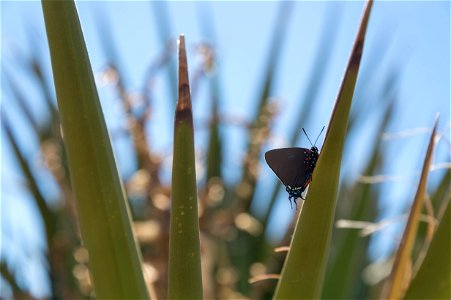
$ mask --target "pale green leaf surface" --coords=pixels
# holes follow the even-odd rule
[[[194,135],[192,111],[184,36],[182,34],[179,39],[179,92],[175,115],[174,134],[173,166],[172,173],[171,208],[169,254],[169,274],[168,295],[169,299],[203,299],[200,251],[198,212],[196,178],[194,144]]]
[[[418,272],[411,282],[405,296],[405,299],[451,299],[451,261],[450,257],[451,253],[450,230],[451,226],[450,217],[450,204],[448,203],[445,213],[432,240],[425,258]]]
[[[147,299],[148,295],[141,267],[140,255],[132,231],[130,214],[123,193],[99,99],[74,1],[43,1],[42,4],[50,51],[54,80],[65,144],[67,152],[72,183],[76,199],[83,242],[89,253],[89,264],[94,284],[96,297],[100,299]]]
[[[276,289],[275,299],[308,299],[319,298],[324,279],[336,202],[339,179],[340,167],[349,114],[361,59],[365,35],[372,3],[370,0],[366,7],[355,42],[334,108],[322,150],[313,175],[313,180],[310,185],[308,197],[298,220],[288,255],[285,261],[281,276]]]
[[[334,243],[335,253],[331,255],[328,264],[324,286],[322,293],[322,298],[329,299],[333,298],[344,299],[361,298],[362,290],[366,290],[367,286],[362,279],[362,271],[368,264],[367,251],[370,238],[360,236],[357,230],[338,228],[334,228],[335,231],[332,235],[332,243]],[[377,210],[377,199],[378,189],[373,185],[367,184],[355,183],[348,189],[344,188],[344,194],[340,191],[338,207],[335,218],[335,222],[341,218],[352,220],[360,220],[375,221]],[[374,174],[375,170],[379,169],[383,158],[381,138],[387,127],[389,121],[392,117],[393,111],[393,102],[385,111],[383,120],[379,126],[374,142],[377,146],[373,148],[372,153],[362,174]],[[340,206],[345,207],[345,211],[340,211]]]
[[[405,291],[405,284],[410,279],[406,276],[409,274],[409,266],[411,263],[413,246],[417,235],[417,231],[423,206],[426,190],[427,180],[432,159],[433,149],[434,151],[436,128],[437,130],[438,116],[434,123],[434,124],[427,151],[424,161],[421,176],[417,190],[403,235],[395,257],[391,273],[384,286],[382,298],[397,299],[401,299]]]

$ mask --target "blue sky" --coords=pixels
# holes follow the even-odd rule
[[[374,4],[367,35],[361,73],[368,75],[370,95],[361,95],[355,104],[365,108],[362,127],[349,141],[347,148],[356,153],[345,169],[348,176],[355,177],[360,173],[369,146],[365,141],[377,124],[381,111],[376,98],[381,95],[380,87],[388,71],[393,69],[398,71],[396,110],[390,131],[395,132],[421,127],[430,127],[436,113],[441,113],[439,130],[443,132],[447,140],[438,143],[436,162],[449,161],[450,85],[450,1],[425,2],[415,1],[382,1]],[[189,66],[192,73],[196,67],[195,45],[208,40],[200,26],[206,17],[200,11],[207,12],[212,22],[210,31],[214,31],[222,96],[221,113],[250,120],[253,116],[255,104],[264,71],[279,5],[278,1],[254,2],[166,2],[171,22],[171,34],[175,39],[179,33],[185,33],[188,49]],[[311,73],[318,44],[325,25],[333,26],[336,34],[326,74],[316,99],[317,105],[306,128],[312,137],[327,123],[357,29],[364,3],[359,1],[340,1],[306,2],[293,2],[291,14],[287,20],[287,32],[276,74],[275,86],[271,94],[282,104],[279,116],[274,126],[276,137],[267,148],[279,147],[286,144],[297,116],[299,99],[305,89]],[[99,19],[107,21],[119,53],[128,89],[137,91],[141,90],[146,69],[164,50],[158,38],[155,19],[155,6],[148,2],[94,1],[81,1],[77,3],[93,70],[100,73],[108,61],[98,37],[105,34],[97,24]],[[37,118],[44,121],[46,115],[41,97],[37,93],[37,87],[23,70],[23,57],[40,56],[46,63],[49,76],[51,70],[40,3],[35,1],[1,1],[1,21],[2,107],[7,114],[18,118],[16,132],[21,132],[21,144],[32,160],[37,160],[37,146],[28,141],[32,134],[21,121],[14,103],[10,103],[11,91],[4,79],[6,70],[21,82]],[[2,195],[1,200],[2,256],[10,256],[15,246],[4,246],[6,233],[22,236],[15,242],[31,244],[35,249],[44,247],[42,241],[36,237],[36,230],[42,231],[27,194],[19,183],[21,179],[8,145],[2,144]],[[404,139],[383,141],[389,163],[384,170],[387,175],[408,176],[408,181],[383,184],[384,198],[382,208],[388,217],[399,215],[413,196],[413,188],[418,177],[411,175],[419,171],[421,157],[425,154],[427,134],[421,134]],[[160,75],[155,84],[155,120],[149,128],[149,134],[157,150],[163,153],[171,149],[172,122],[171,101],[164,78]],[[225,176],[233,181],[239,177],[236,171],[240,163],[246,141],[244,131],[232,127],[224,129],[224,134],[235,142],[226,145]],[[100,87],[99,91],[109,126],[114,127],[121,115],[109,89]],[[289,206],[283,193],[273,215],[270,233],[275,240],[288,219],[284,217]],[[209,117],[206,85],[200,87],[199,96],[194,105],[195,121],[201,123]],[[386,256],[393,245],[391,239],[381,236],[372,249],[372,257]],[[115,147],[121,173],[128,174],[131,170],[123,146],[116,142]],[[259,196],[266,192],[262,186],[275,179],[269,169],[263,164]],[[199,150],[205,149],[205,131],[200,130],[195,136]],[[13,216],[19,212],[28,216],[29,221],[14,226]],[[55,193],[55,186],[43,179],[44,188],[48,194]],[[431,182],[438,181],[441,171],[431,173]],[[308,146],[306,139],[302,137],[297,146]],[[35,283],[34,289],[42,293],[44,288]],[[33,257],[36,266],[40,257]]]

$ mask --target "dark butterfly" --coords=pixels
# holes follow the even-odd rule
[[[304,134],[305,133],[312,146],[310,149],[297,147],[274,149],[265,153],[265,160],[270,167],[285,186],[289,196],[290,205],[292,206],[292,198],[297,207],[297,200],[299,197],[305,200],[303,194],[309,184],[313,180],[312,175],[319,156],[318,148],[315,146],[316,142],[324,129],[324,126],[313,145],[303,127]]]

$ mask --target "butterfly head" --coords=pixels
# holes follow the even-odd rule
[[[304,128],[301,129],[304,131],[304,132],[307,138],[312,146],[310,150],[312,152],[318,156],[318,152],[319,152],[318,148],[316,147],[316,143],[318,140],[318,139],[323,131],[325,127],[323,125],[323,127],[320,133],[315,141],[316,142],[312,144],[310,139],[307,134]]]

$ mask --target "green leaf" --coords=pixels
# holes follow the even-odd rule
[[[451,280],[450,276],[451,272],[451,264],[450,251],[451,247],[450,238],[450,230],[451,226],[450,217],[450,203],[448,202],[445,213],[432,240],[426,256],[418,272],[411,282],[404,299],[451,299]]]
[[[7,138],[11,144],[13,152],[17,159],[21,170],[23,173],[27,183],[29,189],[32,195],[36,202],[37,207],[40,214],[43,219],[48,246],[50,247],[50,242],[54,233],[55,229],[55,217],[50,210],[43,195],[40,190],[36,179],[24,155],[20,149],[16,138],[13,133],[10,123],[7,119],[6,115],[2,112],[0,120],[3,128],[6,134]]]
[[[16,100],[18,105],[20,109],[23,113],[24,118],[28,121],[36,136],[41,140],[42,140],[41,132],[38,124],[35,118],[29,105],[27,105],[25,98],[22,92],[22,89],[19,88],[19,84],[5,71],[7,75],[2,78],[7,79],[8,83],[7,83],[10,87],[15,100]]]
[[[288,255],[285,261],[281,276],[276,289],[275,299],[305,299],[320,298],[322,286],[324,279],[336,202],[340,171],[340,167],[349,114],[362,54],[365,35],[372,3],[370,0],[366,7],[341,86],[328,128],[323,148],[313,175],[313,179],[308,196],[298,220]]]
[[[432,161],[432,154],[434,149],[438,119],[437,117],[434,124],[427,151],[424,161],[420,180],[405,229],[403,236],[396,254],[391,273],[385,284],[382,297],[392,299],[401,299],[405,291],[405,283],[411,279],[406,276],[409,274],[409,265],[411,262],[411,256],[415,240],[417,235],[417,231],[423,206],[425,196],[427,180],[429,172],[430,165]]]
[[[340,228],[334,228],[332,239],[333,247],[332,254],[329,258],[324,287],[322,293],[322,298],[328,299],[332,298],[347,299],[362,298],[362,293],[367,288],[366,284],[362,281],[362,271],[368,264],[367,251],[370,238],[360,236],[359,231]],[[349,189],[343,188],[340,193],[338,207],[336,212],[335,221],[342,218],[351,220],[376,222],[377,200],[378,188],[374,185],[355,182]],[[382,121],[377,132],[373,145],[375,145],[365,168],[362,174],[369,175],[374,174],[376,170],[380,169],[381,163],[384,158],[380,141],[393,114],[393,107],[394,101],[386,110]]]
[[[213,99],[211,116],[212,116],[211,126],[210,126],[208,147],[207,154],[207,171],[206,178],[208,183],[210,179],[215,178],[221,178],[222,148],[222,140],[219,127],[219,120],[218,112],[217,95],[212,95]]]
[[[184,36],[182,34],[179,39],[179,92],[175,115],[172,185],[169,254],[169,272],[168,299],[203,299],[200,250],[198,212],[194,144],[194,135],[192,111]]]
[[[96,297],[102,299],[120,298],[125,299],[147,299],[148,295],[141,267],[140,255],[132,231],[129,209],[124,196],[105,122],[103,116],[88,55],[74,1],[50,1],[44,0],[42,4],[50,51],[55,86],[73,188],[75,193],[82,236],[90,257],[89,263],[95,288]]]

